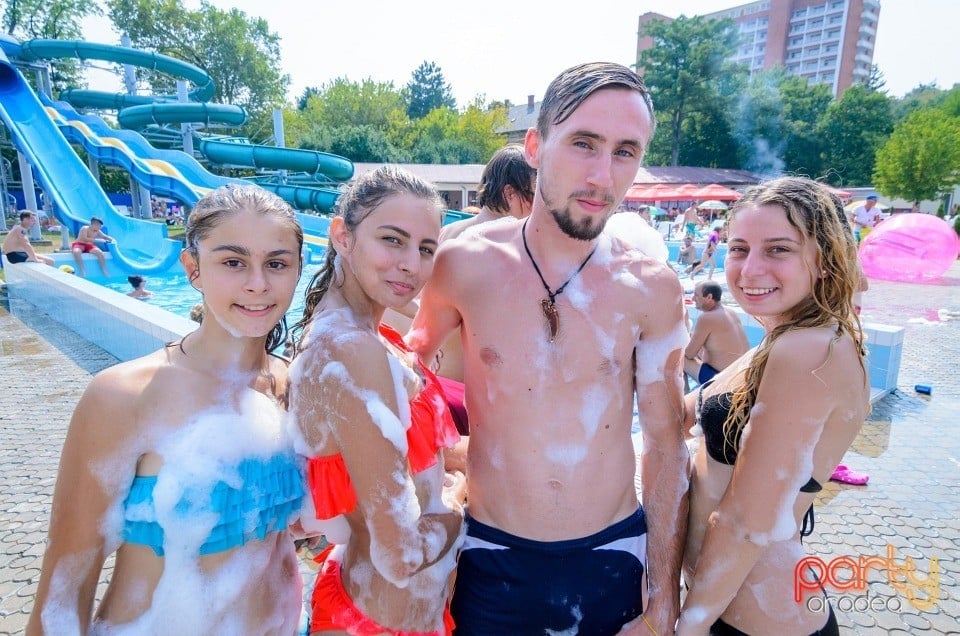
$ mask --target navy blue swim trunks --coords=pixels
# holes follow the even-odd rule
[[[9,252],[5,254],[9,263],[13,264],[26,262],[29,258],[29,254],[25,252],[17,251]]]
[[[632,515],[593,535],[583,538],[550,542],[540,542],[515,536],[479,522],[467,515],[467,536],[458,562],[455,588],[451,608],[456,624],[456,636],[493,635],[523,636],[556,633],[576,633],[600,636],[617,634],[623,625],[640,615],[643,609],[641,597],[646,559],[646,521],[641,507]]]

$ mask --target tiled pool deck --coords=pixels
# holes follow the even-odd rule
[[[879,401],[843,462],[870,475],[869,486],[857,487],[830,482],[818,498],[816,531],[806,542],[809,551],[829,564],[834,557],[886,556],[892,545],[896,565],[903,567],[906,556],[914,559],[917,579],[929,576],[936,558],[939,571],[938,598],[931,608],[920,610],[908,601],[907,592],[888,585],[885,571],[870,570],[866,591],[832,592],[843,634],[960,634],[960,402],[960,261],[938,285],[918,285],[873,281],[865,297],[865,317],[872,322],[905,327],[906,333],[897,390]],[[116,359],[41,313],[22,321],[0,307],[0,634],[21,634],[30,611],[39,573],[59,453],[72,409],[94,372],[116,363]],[[916,383],[933,386],[930,397],[914,393]]]

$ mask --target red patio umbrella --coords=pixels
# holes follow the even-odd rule
[[[693,198],[697,200],[708,200],[731,201],[739,199],[742,195],[737,191],[722,185],[713,183],[698,189],[693,193]]]
[[[669,194],[672,187],[668,184],[659,183],[651,185],[635,185],[629,188],[624,200],[633,202],[654,201],[669,199],[669,196],[664,196],[664,193]]]
[[[680,200],[690,200],[694,198],[694,193],[698,191],[699,187],[697,185],[688,183],[674,186],[671,192],[671,199]]]
[[[656,200],[655,198],[651,198],[649,195],[650,186],[646,185],[633,185],[628,190],[624,198],[625,201],[635,202],[652,201]]]

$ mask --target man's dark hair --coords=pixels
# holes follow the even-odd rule
[[[90,220],[90,224],[97,223],[98,223],[102,226],[104,224],[102,219],[98,217],[94,216],[92,216]]]
[[[20,213],[19,218],[21,222],[29,218],[34,216],[34,212],[26,210]]]
[[[546,138],[550,128],[563,122],[588,98],[599,89],[618,88],[633,90],[639,93],[647,106],[652,123],[651,140],[656,124],[653,106],[649,92],[643,81],[634,71],[620,64],[601,62],[594,62],[574,66],[564,71],[554,79],[548,87],[543,99],[537,122],[537,129],[541,137]]]
[[[505,186],[511,186],[520,197],[529,202],[534,199],[534,183],[536,172],[526,161],[523,146],[519,144],[509,144],[495,153],[485,167],[477,191],[477,205],[505,214],[509,209],[509,204],[504,195]]]
[[[704,296],[710,296],[715,302],[719,303],[722,295],[722,288],[717,282],[711,281],[703,281],[700,285]]]

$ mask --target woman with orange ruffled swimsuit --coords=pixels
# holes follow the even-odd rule
[[[462,523],[466,485],[463,474],[444,474],[442,450],[459,440],[436,377],[410,352],[397,332],[379,323],[386,308],[403,307],[420,292],[432,270],[441,222],[441,202],[433,187],[411,174],[390,166],[359,177],[338,199],[337,214],[330,224],[328,256],[307,291],[301,338],[291,369],[291,413],[300,453],[306,456],[309,496],[305,497],[302,523],[306,532],[323,534],[332,545],[324,554],[312,601],[311,633],[432,635],[450,633],[453,626],[446,608]]]

